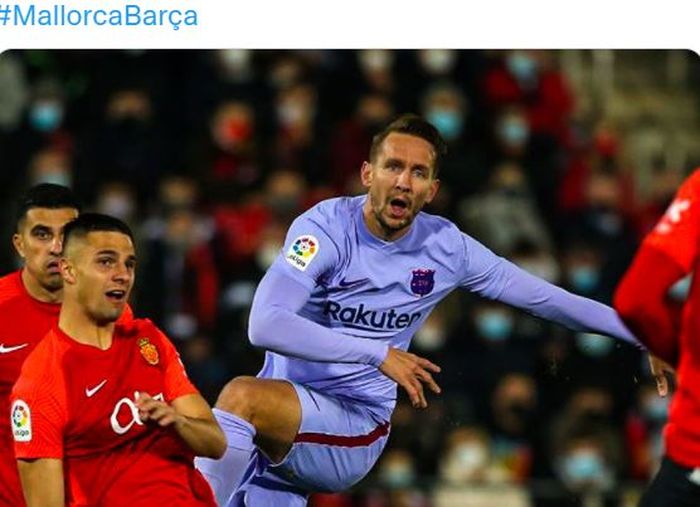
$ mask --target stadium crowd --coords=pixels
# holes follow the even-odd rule
[[[642,199],[636,191],[635,172],[623,158],[620,133],[604,114],[578,115],[577,97],[558,65],[556,51],[452,51],[448,50],[276,51],[221,50],[215,51],[19,51],[0,56],[0,204],[4,242],[0,248],[1,273],[17,268],[10,244],[13,198],[32,184],[50,182],[71,186],[91,209],[128,221],[138,238],[139,272],[132,304],[135,315],[149,317],[175,339],[192,381],[211,403],[230,377],[258,372],[263,354],[247,343],[247,317],[256,283],[278,254],[291,219],[323,198],[361,192],[358,174],[374,133],[399,112],[414,111],[431,121],[450,145],[440,171],[441,191],[426,211],[446,216],[491,249],[542,278],[607,304],[641,239],[666,208],[684,174],[680,168],[657,167],[652,174],[651,192]],[[570,332],[504,306],[459,293],[445,300],[414,338],[413,349],[443,367],[439,380],[445,394],[431,397],[428,409],[416,412],[403,397],[394,415],[390,445],[371,476],[355,493],[314,497],[315,507],[438,506],[434,491],[464,485],[498,486],[498,496],[479,505],[579,505],[581,492],[600,491],[607,505],[620,505],[620,483],[645,483],[655,472],[662,452],[660,430],[666,418],[668,399],[657,396],[642,353],[603,336]],[[513,487],[515,498],[504,501],[505,487]],[[675,297],[683,298],[687,286],[678,284]]]

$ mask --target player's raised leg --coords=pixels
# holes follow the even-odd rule
[[[236,377],[225,386],[219,396],[214,411],[215,417],[226,435],[228,443],[227,451],[219,461],[199,457],[195,462],[196,467],[204,474],[212,488],[220,505],[225,505],[231,495],[235,490],[247,468],[250,457],[256,445],[263,452],[274,462],[281,461],[291,448],[300,425],[301,417],[301,406],[295,390],[289,382],[267,379],[260,379],[253,377]]]

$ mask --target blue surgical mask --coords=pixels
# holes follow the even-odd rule
[[[499,125],[499,135],[504,142],[509,145],[520,145],[525,143],[529,137],[529,128],[526,122],[516,119],[506,119]]]
[[[585,294],[591,294],[598,287],[600,280],[600,273],[598,269],[590,266],[577,266],[579,267],[572,268],[569,274],[569,282],[573,290],[578,293]]]
[[[380,474],[383,482],[390,487],[398,488],[410,486],[415,481],[415,473],[411,464],[409,463],[398,462],[388,464],[381,470]]]
[[[658,396],[649,399],[642,408],[644,416],[649,422],[656,423],[662,423],[666,421],[669,409],[669,402],[667,398],[662,398]]]
[[[512,332],[513,326],[513,321],[511,317],[500,311],[483,311],[476,316],[476,326],[478,334],[482,337],[492,342],[501,342],[509,338]]]
[[[30,123],[32,127],[41,132],[50,132],[54,130],[60,125],[63,118],[63,108],[59,103],[51,101],[42,101],[34,104],[30,111],[29,116]]]
[[[427,120],[435,126],[443,137],[448,141],[456,140],[462,132],[463,128],[463,119],[459,112],[453,110],[443,109],[435,109],[430,111],[426,114]]]
[[[537,77],[537,62],[530,56],[526,54],[518,52],[513,52],[508,57],[506,63],[508,70],[520,81],[528,81]]]
[[[609,337],[593,333],[578,333],[576,336],[576,341],[579,349],[585,354],[594,357],[601,357],[607,355],[612,349],[614,345],[614,341]]]
[[[570,484],[578,484],[584,482],[590,482],[596,484],[603,484],[606,480],[607,470],[602,458],[597,452],[590,450],[580,450],[574,452],[565,458],[562,463],[564,479]]]
[[[690,289],[692,279],[692,275],[688,275],[672,285],[668,292],[669,296],[674,300],[680,302],[684,302],[687,300]]]

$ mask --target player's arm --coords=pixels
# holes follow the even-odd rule
[[[505,303],[523,310],[538,317],[558,323],[576,331],[594,332],[614,337],[641,347],[640,343],[628,329],[613,309],[599,302],[573,294],[529,273],[503,258],[496,255],[487,248],[464,234],[465,249],[467,258],[463,286],[485,297]]]
[[[614,303],[624,320],[640,337],[653,353],[672,364],[676,363],[678,351],[678,338],[681,320],[681,306],[669,298],[668,291],[673,284],[692,270],[696,263],[700,233],[700,211],[698,207],[697,195],[700,190],[700,170],[696,170],[680,187],[674,200],[660,221],[644,240],[631,265],[617,289]]]
[[[388,353],[388,346],[380,341],[350,336],[333,331],[297,314],[311,296],[311,288],[277,269],[269,269],[258,286],[252,304],[249,321],[249,337],[253,345],[287,355],[314,361],[369,364],[379,367]]]
[[[154,399],[146,393],[140,393],[136,404],[139,410],[139,416],[143,422],[150,421],[162,427],[172,426],[178,434],[196,455],[217,459],[223,456],[227,445],[225,436],[215,419],[209,406],[205,399],[199,394],[194,393],[181,396],[175,399],[169,404],[163,401]]]
[[[25,500],[27,507],[64,507],[65,501],[63,466],[63,459],[41,458],[39,459],[18,459],[18,469]]]
[[[681,318],[681,306],[668,298],[668,289],[684,275],[683,269],[670,257],[651,245],[642,244],[632,264],[619,284],[615,294],[614,305],[622,318],[649,349],[654,354],[670,364],[676,364],[678,351],[677,338]]]

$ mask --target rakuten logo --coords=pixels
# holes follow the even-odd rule
[[[135,404],[135,401],[138,397],[138,393],[134,392],[134,400],[126,397],[119,400],[116,404],[110,418],[111,427],[116,434],[122,435],[129,431],[135,424],[141,426],[144,424],[141,420],[138,414],[138,409]],[[159,393],[152,398],[160,401],[164,401],[163,393]]]
[[[366,310],[362,303],[357,307],[344,307],[338,303],[329,300],[324,307],[324,315],[328,316],[332,319],[344,323],[349,327],[353,327],[361,329],[385,329],[389,330],[396,329],[404,329],[410,326],[421,317],[421,312],[410,313],[398,313],[393,309],[379,313],[375,310]]]

